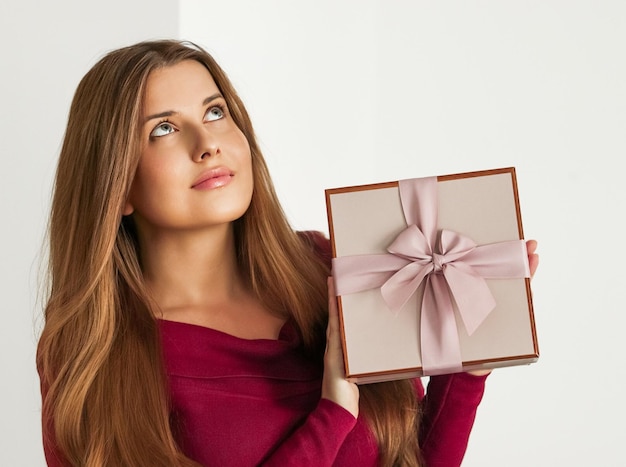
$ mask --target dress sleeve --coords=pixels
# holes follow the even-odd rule
[[[305,422],[274,451],[261,465],[265,467],[292,465],[295,459],[301,465],[332,466],[342,445],[348,435],[357,424],[357,419],[349,412],[337,404],[327,399],[320,399],[318,405],[308,416]],[[299,237],[311,247],[318,257],[330,266],[331,258],[330,243],[323,233],[316,231],[298,231]]]
[[[67,464],[63,461],[63,457],[59,452],[54,435],[53,420],[49,419],[42,412],[42,434],[43,448],[47,467],[62,467]],[[45,398],[47,391],[42,383],[41,386],[42,402]]]
[[[478,406],[482,398],[487,376],[476,376],[466,373],[457,373],[448,375],[434,376],[430,378],[426,393],[422,401],[422,407],[423,415],[420,427],[419,440],[425,464],[429,467],[457,467],[461,465],[466,449]]]
[[[282,443],[278,447],[261,465],[265,467],[275,467],[289,465],[293,465],[296,459],[299,465],[332,466],[343,443],[356,424],[358,420],[346,410],[337,404],[327,399],[321,399],[314,411],[310,413],[304,424]]]
[[[319,231],[298,231],[297,233],[301,240],[308,244],[318,258],[321,259],[330,269],[332,264],[332,250],[330,240],[325,235],[325,234]]]
[[[61,457],[57,449],[56,445],[49,435],[44,432],[44,437],[43,441],[44,453],[47,467],[62,467],[67,464],[65,464],[61,461]]]

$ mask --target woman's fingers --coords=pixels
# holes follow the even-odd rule
[[[530,270],[531,278],[533,277],[537,269],[539,262],[539,256],[535,253],[537,248],[537,240],[528,240],[526,243],[528,255],[529,266]]]
[[[322,397],[330,400],[342,406],[356,417],[358,416],[358,409],[359,393],[357,385],[346,380],[343,361],[343,353],[341,345],[337,304],[334,288],[334,283],[331,276],[328,280],[328,296],[329,318],[327,330],[327,337],[326,350],[324,358],[324,372],[322,386]]]

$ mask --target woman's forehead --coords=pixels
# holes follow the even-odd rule
[[[219,92],[218,88],[211,74],[204,65],[194,60],[186,60],[173,65],[159,68],[151,72],[147,79],[144,103],[144,115],[167,111],[175,111],[180,108],[192,105],[198,105],[206,98]]]

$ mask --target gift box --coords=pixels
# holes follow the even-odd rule
[[[346,375],[352,381],[364,383],[533,363],[539,356],[531,294],[526,246],[524,239],[514,167],[325,190],[333,257],[333,273],[338,302]]]

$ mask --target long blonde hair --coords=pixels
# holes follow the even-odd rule
[[[44,432],[68,464],[75,466],[197,466],[180,451],[170,425],[167,387],[156,320],[139,264],[137,238],[132,219],[121,214],[132,183],[141,150],[139,127],[147,78],[152,71],[187,60],[197,60],[209,70],[226,101],[232,117],[251,146],[254,190],[249,210],[234,224],[239,266],[258,298],[269,308],[291,316],[307,350],[316,359],[323,352],[327,315],[326,280],[328,267],[290,227],[278,201],[247,112],[225,73],[205,50],[191,43],[167,40],[140,43],[108,53],[83,77],[74,95],[57,169],[49,227],[49,267],[50,289],[45,311],[45,325],[38,345],[37,362],[42,381]],[[417,466],[417,401],[410,381],[361,386],[362,408],[377,436],[383,465]]]

